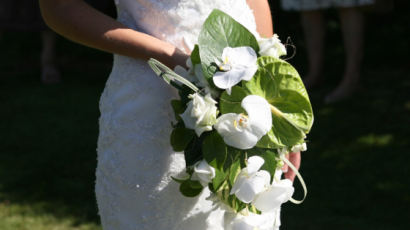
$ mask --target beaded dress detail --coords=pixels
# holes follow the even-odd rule
[[[173,152],[169,142],[172,122],[174,118],[173,111],[170,105],[170,100],[177,97],[176,91],[155,75],[146,62],[114,54],[114,65],[100,101],[101,116],[99,121],[100,129],[98,144],[98,164],[96,174],[96,194],[99,212],[104,230],[225,230],[224,223],[229,216],[222,208],[207,199],[211,193],[206,188],[198,198],[184,198],[179,191],[179,185],[170,178],[184,171],[185,163],[183,154]],[[196,41],[203,23],[212,10],[216,8],[226,12],[256,34],[256,26],[252,11],[244,0],[115,0],[118,12],[118,21],[133,29],[146,33],[168,42],[185,51],[191,50]]]

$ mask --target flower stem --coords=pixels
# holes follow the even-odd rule
[[[283,113],[274,106],[272,105],[270,105],[272,114],[276,115],[274,116],[282,117],[283,115]]]

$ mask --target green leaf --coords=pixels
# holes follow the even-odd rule
[[[258,142],[257,147],[264,148],[277,148],[289,146],[293,146],[302,142],[305,137],[305,133],[309,132],[313,123],[313,113],[310,101],[307,92],[299,75],[292,65],[282,60],[270,57],[262,57],[258,59],[259,69],[253,78],[249,81],[242,81],[242,87],[247,95],[258,95],[265,98],[269,102],[272,108],[273,129]]]
[[[171,144],[173,148],[173,150],[178,152],[183,151],[184,151],[190,142],[191,142],[195,135],[195,133],[193,130],[184,128],[182,127],[178,127],[174,129],[171,134]]]
[[[219,10],[213,10],[212,12],[204,23],[198,39],[200,58],[202,62],[203,73],[206,79],[211,79],[216,71],[215,60],[220,60],[222,55],[223,49],[227,47],[232,47],[251,46],[258,54],[259,47],[256,39],[252,33],[248,31],[245,27],[236,21],[231,17],[225,13]]]
[[[218,191],[223,184],[226,180],[226,174],[222,171],[216,168],[215,169],[215,176],[212,181],[213,190]]]
[[[184,85],[180,87],[178,91],[178,94],[181,102],[184,106],[185,109],[187,104],[191,99],[189,97],[189,95],[193,94],[192,90],[188,87]],[[184,110],[183,113],[185,110],[184,108]]]
[[[228,198],[228,202],[231,207],[238,213],[242,210],[246,208],[247,205],[239,200],[235,195],[230,195]]]
[[[189,197],[195,197],[201,193],[203,189],[202,185],[197,181],[187,180],[180,185],[180,191],[184,196]]]
[[[283,117],[279,117],[273,116],[272,122],[274,127],[264,136],[261,139],[256,146],[262,148],[269,148],[274,149],[293,146],[299,144],[303,143],[305,136],[303,132],[296,128],[292,125],[285,119]]]
[[[230,186],[233,187],[233,186],[235,182],[237,177],[241,171],[241,164],[239,159],[237,160],[231,164],[229,175],[228,181]]]
[[[182,121],[181,117],[179,115],[183,113],[184,112],[186,108],[186,104],[185,104],[180,100],[171,100],[171,106],[173,107],[174,113],[175,118],[179,121]]]
[[[197,64],[201,64],[201,62],[199,50],[199,46],[197,45],[195,45],[195,46],[192,52],[191,51],[191,56],[190,56],[193,66],[195,66]]]
[[[232,164],[233,164],[237,161],[242,162],[244,162],[245,156],[246,155],[244,151],[242,150],[237,149],[233,147],[227,146],[227,157],[225,162],[224,169],[225,171],[229,171]]]
[[[205,132],[204,134],[202,134],[200,138],[199,138],[195,135],[193,139],[189,144],[187,147],[184,152],[185,161],[186,163],[186,167],[188,168],[192,166],[197,162],[203,159],[202,150],[202,146],[203,140],[207,135]]]
[[[179,179],[175,177],[171,176],[171,179],[180,184],[184,183],[186,180],[187,179]]]
[[[239,114],[241,113],[245,113],[245,110],[241,107],[241,103],[243,99],[243,98],[247,96],[246,92],[242,88],[238,86],[234,86],[231,91],[231,95],[229,95],[226,91],[221,95],[220,102],[220,109],[222,114],[231,113],[235,113]]]
[[[202,148],[203,156],[204,158],[208,163],[210,165],[216,169],[223,171],[224,162],[225,162],[227,154],[227,147],[224,142],[222,137],[216,131],[212,131],[209,136],[206,137],[203,143]]]

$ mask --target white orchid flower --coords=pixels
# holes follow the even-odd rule
[[[223,49],[222,58],[222,63],[217,63],[219,66],[219,71],[214,74],[213,79],[214,84],[219,88],[228,90],[227,91],[229,95],[231,92],[231,88],[238,83],[243,80],[249,81],[253,77],[256,72],[258,68],[257,63],[257,55],[254,50],[250,47],[239,47],[235,48],[227,47]]]
[[[272,129],[272,118],[270,104],[262,97],[254,95],[249,95],[242,100],[241,106],[244,108],[248,115],[231,113],[225,114],[219,117],[214,127],[223,138],[226,144],[239,149],[249,149],[255,146],[258,141],[268,132]]]
[[[210,94],[208,94],[204,97],[196,93],[189,96],[192,100],[188,104],[186,111],[180,115],[184,122],[186,128],[193,129],[199,137],[203,132],[212,130],[212,126],[216,123],[216,118],[218,111],[216,106],[215,106],[217,102],[212,98]]]
[[[269,187],[270,181],[270,173],[264,170],[259,170],[264,163],[264,159],[258,156],[253,156],[248,159],[248,163],[247,167],[243,168],[238,176],[230,193],[231,195],[235,194],[238,199],[245,203],[251,203],[258,194],[264,191]]]
[[[270,38],[263,38],[259,37],[257,40],[260,47],[259,55],[263,56],[269,56],[273,57],[278,58],[287,54],[287,52],[286,48],[281,42],[277,34],[275,34]]]
[[[192,176],[192,180],[196,180],[200,182],[203,187],[207,187],[208,185],[216,175],[215,169],[211,166],[204,160],[197,162],[194,166],[194,172]]]
[[[295,152],[294,153],[298,152],[305,151],[307,150],[307,146],[306,143],[304,143],[302,144],[296,145],[292,147],[291,152]]]
[[[294,188],[291,181],[287,179],[277,181],[274,180],[273,185],[269,186],[267,190],[262,192],[256,196],[254,201],[252,203],[257,209],[263,212],[270,212],[280,208],[281,204],[287,202],[292,196],[294,192]]]

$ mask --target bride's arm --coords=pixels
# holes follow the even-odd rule
[[[272,37],[273,33],[273,25],[270,8],[269,5],[268,0],[247,0],[247,2],[250,7],[253,11],[256,22],[257,28],[257,32],[263,37]]]
[[[156,38],[143,33],[138,32],[127,27],[113,19],[101,13],[90,6],[82,0],[39,0],[42,14],[46,23],[54,30],[58,33],[71,40],[90,47],[109,52],[146,60],[152,57],[157,59],[171,67],[178,65],[185,65],[186,55],[172,45]]]

